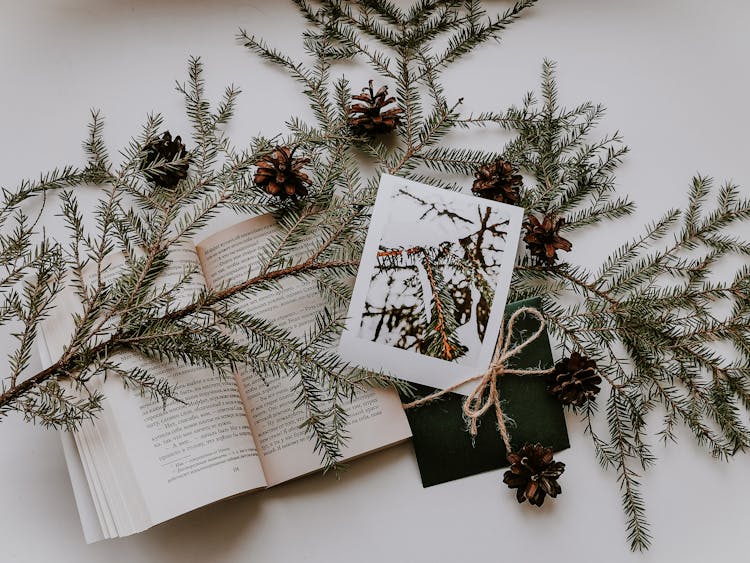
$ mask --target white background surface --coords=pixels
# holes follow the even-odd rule
[[[409,444],[358,461],[340,483],[321,475],[210,507],[134,537],[88,546],[84,545],[57,435],[8,418],[0,422],[0,562],[119,562],[466,561],[747,561],[746,529],[750,523],[749,456],[726,465],[714,462],[688,440],[658,452],[662,461],[646,476],[644,489],[655,538],[653,550],[645,556],[628,554],[615,477],[600,470],[579,424],[569,418],[572,448],[559,456],[567,465],[563,496],[539,510],[518,505],[495,472],[423,490]],[[668,207],[681,204],[691,177],[697,171],[736,181],[750,191],[747,132],[750,128],[748,67],[750,4],[739,0],[716,3],[694,0],[546,0],[508,33],[502,45],[489,45],[449,74],[448,94],[465,97],[467,109],[499,109],[520,101],[523,92],[535,86],[543,57],[557,59],[562,99],[569,105],[588,99],[605,102],[609,109],[603,130],[620,130],[633,150],[619,176],[620,188],[640,203],[639,215],[576,245],[577,257],[593,262]],[[107,117],[107,138],[113,147],[122,145],[150,110],[161,110],[173,132],[184,128],[180,99],[170,86],[183,78],[188,54],[202,55],[207,65],[208,94],[216,96],[232,81],[244,88],[233,136],[239,141],[258,132],[274,134],[290,114],[304,112],[297,86],[286,75],[263,64],[236,44],[234,34],[240,24],[293,54],[300,52],[301,21],[285,1],[111,0],[0,0],[0,185],[11,186],[24,177],[70,162],[81,162],[88,108],[99,106]]]

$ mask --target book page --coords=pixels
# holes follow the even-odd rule
[[[170,402],[166,407],[125,388],[116,376],[96,383],[106,398],[104,408],[93,424],[86,424],[76,435],[76,443],[85,444],[89,452],[81,451],[95,466],[100,484],[90,482],[91,489],[104,494],[111,509],[125,514],[113,514],[117,535],[126,535],[223,498],[266,486],[265,480],[235,379],[223,379],[217,374],[202,367],[166,365],[131,354],[124,354],[118,358],[124,369],[140,366],[156,377],[169,379],[177,384],[177,395],[185,404]],[[58,357],[70,334],[72,313],[81,307],[71,289],[67,299],[62,299],[55,320],[43,327],[51,358]],[[182,275],[188,265],[198,265],[194,249],[177,249],[172,252],[170,269],[156,284],[172,282]],[[184,292],[186,299],[205,283],[201,275],[196,275]],[[114,278],[118,269],[116,262],[105,274]]]
[[[74,495],[86,542],[91,543],[104,539],[103,527],[101,523],[101,508],[97,506],[98,500],[94,498],[88,486],[88,481],[80,454],[72,434],[68,433],[61,433],[61,439],[65,461],[69,472],[74,492]]]
[[[321,459],[313,450],[313,444],[300,427],[306,416],[304,409],[295,409],[296,392],[292,388],[294,382],[289,378],[266,378],[266,382],[246,367],[239,372],[243,391],[267,480],[270,486],[320,469]],[[277,228],[272,215],[263,215],[242,222],[207,239],[196,246],[209,287],[227,286],[238,283],[259,272],[258,255]],[[410,433],[398,396],[393,390],[373,390],[361,391],[346,408],[349,418],[350,439],[343,453],[347,459],[408,438]],[[324,305],[313,280],[283,280],[281,291],[253,293],[242,298],[239,305],[247,312],[270,321],[300,337]]]

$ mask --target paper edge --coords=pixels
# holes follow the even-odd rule
[[[72,434],[64,431],[60,435],[64,457],[73,491],[74,498],[82,527],[85,541],[89,544],[105,539],[101,525],[94,505],[94,501],[83,470],[82,461]],[[43,331],[39,331],[37,348],[42,366],[48,366],[52,364],[47,345],[47,341]]]

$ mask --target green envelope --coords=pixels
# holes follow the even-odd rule
[[[463,395],[451,393],[431,403],[405,410],[413,435],[413,445],[424,488],[475,474],[508,466],[505,447],[498,431],[494,409],[490,409],[481,417],[477,436],[472,440],[462,413]],[[526,376],[506,375],[499,378],[498,389],[506,416],[512,420],[508,425],[512,446],[519,449],[524,443],[539,443],[556,451],[568,448],[569,443],[563,410],[559,402],[547,392],[552,376]],[[545,369],[554,366],[548,336],[545,332],[510,361],[508,367]],[[516,344],[537,330],[540,322],[533,316],[523,315],[516,322],[512,344]],[[506,319],[518,309],[527,306],[541,310],[540,299],[534,298],[508,304],[505,310]],[[413,384],[419,398],[436,390],[426,386]],[[411,399],[402,396],[405,403]]]

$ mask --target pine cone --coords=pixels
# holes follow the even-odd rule
[[[185,146],[181,141],[181,136],[176,136],[173,141],[170,131],[165,131],[161,137],[151,141],[144,146],[141,166],[145,179],[158,187],[173,189],[179,182],[187,177],[190,160]],[[153,166],[160,161],[161,165]]]
[[[532,255],[542,262],[546,262],[547,265],[552,266],[557,260],[557,250],[571,251],[572,247],[572,243],[559,235],[559,230],[565,223],[565,218],[560,218],[556,220],[550,216],[545,216],[541,223],[534,215],[529,215],[524,225],[526,232],[523,240],[527,243],[527,246]]]
[[[481,166],[475,173],[476,178],[472,187],[472,191],[481,197],[516,206],[520,201],[520,188],[522,184],[522,177],[518,172],[518,168],[502,158],[498,158],[495,162]]]
[[[363,102],[363,104],[354,104],[349,109],[349,117],[348,121],[351,131],[357,135],[373,136],[390,132],[396,129],[401,123],[401,116],[403,109],[397,106],[390,109],[384,109],[390,104],[395,103],[395,97],[388,97],[388,86],[382,86],[375,94],[373,88],[373,81],[369,80],[369,86],[363,89],[361,94],[352,96],[353,100]]]
[[[565,464],[561,462],[554,462],[552,449],[543,447],[539,444],[532,445],[526,444],[517,452],[508,453],[507,459],[511,464],[509,470],[505,472],[503,481],[510,489],[518,489],[516,496],[519,504],[527,500],[531,505],[542,506],[546,495],[555,498],[562,490],[557,480],[564,471]]]
[[[289,198],[305,197],[308,193],[308,186],[312,184],[310,177],[302,171],[303,166],[311,161],[307,158],[294,158],[294,149],[286,146],[276,146],[275,149],[256,163],[257,170],[254,176],[254,182],[269,194],[277,197],[282,201]]]
[[[600,391],[599,385],[603,379],[597,373],[597,367],[595,361],[574,351],[569,358],[563,358],[561,362],[557,363],[554,369],[555,385],[549,390],[562,404],[580,406],[593,399]]]

